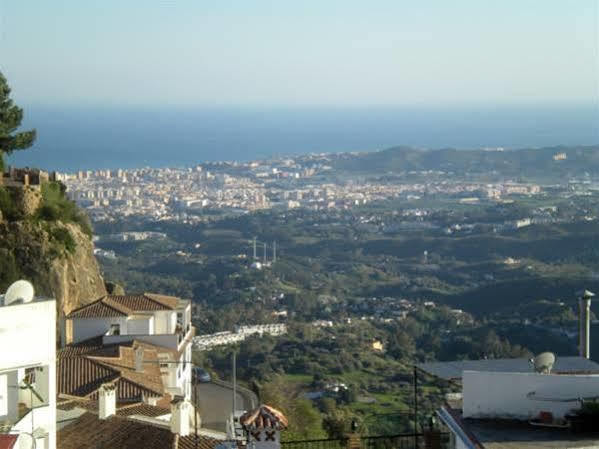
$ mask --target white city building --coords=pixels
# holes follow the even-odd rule
[[[450,449],[519,449],[562,448],[599,449],[599,435],[595,421],[590,420],[592,429],[584,429],[589,419],[580,414],[586,404],[595,407],[599,394],[599,364],[583,357],[556,357],[552,354],[544,353],[534,359],[532,364],[526,359],[487,359],[483,360],[425,363],[418,365],[419,369],[435,377],[461,385],[463,391],[446,394],[446,404],[437,411],[437,415],[450,431]]]
[[[56,304],[54,299],[35,297],[31,284],[25,281],[18,281],[10,287],[5,295],[0,295],[0,446],[18,449],[56,449]]]
[[[125,344],[135,341],[146,343],[155,346],[158,354],[163,381],[166,391],[174,396],[183,396],[189,400],[191,396],[192,366],[191,360],[192,342],[194,330],[191,324],[191,301],[169,296],[146,293],[138,295],[108,295],[73,311],[65,319],[66,344],[77,344],[96,338],[103,345]]]

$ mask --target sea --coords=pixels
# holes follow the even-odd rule
[[[599,143],[599,105],[550,106],[408,107],[249,107],[81,107],[24,105],[25,117],[22,128],[35,127],[39,137],[31,150],[15,152],[8,160],[9,164],[69,172],[85,169],[103,169],[157,167],[189,167],[203,162],[256,160],[310,153],[374,151],[401,145],[423,148],[455,148],[462,149],[503,147],[507,149],[567,145],[594,145]]]

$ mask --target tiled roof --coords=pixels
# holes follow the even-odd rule
[[[17,440],[18,436],[19,435],[14,435],[0,434],[0,449],[13,449]]]
[[[100,420],[96,414],[87,412],[57,432],[57,447],[64,449],[95,449],[99,447],[125,449],[195,449],[195,435],[191,435],[181,438],[177,435],[170,432],[168,426],[159,426],[119,416],[113,416],[105,420]],[[198,436],[198,448],[203,449],[213,449],[220,441],[203,436]]]
[[[139,415],[149,417],[156,417],[171,414],[170,409],[162,407],[154,406],[141,402],[136,402],[132,403],[128,402],[117,402],[116,407],[116,412],[117,416],[128,417],[126,416]],[[69,399],[59,398],[57,405],[57,409],[64,411],[68,411],[77,408],[84,409],[97,414],[99,407],[98,401],[86,398],[73,398]]]
[[[66,318],[90,318],[105,317],[126,316],[141,312],[150,311],[171,310],[175,310],[181,300],[176,297],[146,293],[138,295],[106,295],[91,303],[74,310]]]
[[[60,349],[57,353],[57,357],[70,357],[82,355],[95,351],[99,350],[104,347],[103,342],[103,336],[97,336],[80,342],[75,344],[71,344],[65,347]]]
[[[94,392],[104,383],[113,381],[118,378],[118,372],[115,370],[84,357],[60,357],[57,362],[57,388],[59,394],[66,394],[74,396],[86,397]]]
[[[288,420],[283,414],[283,413],[276,409],[267,405],[261,405],[261,406],[242,415],[240,419],[240,422],[244,428],[253,429],[269,428],[272,429],[274,428],[281,429],[287,428],[288,424]]]
[[[139,415],[151,417],[163,416],[171,413],[169,409],[150,405],[143,403],[137,403],[122,407],[117,410],[117,416],[126,416]]]
[[[159,397],[164,396],[164,389],[158,361],[157,348],[148,344],[135,341],[127,345],[110,345],[98,348],[91,345],[87,347],[83,345],[79,348],[62,350],[58,353],[57,368],[57,382],[58,394],[65,394],[71,396],[97,398],[97,391],[103,383],[114,382],[117,389],[117,400],[124,401],[139,400],[142,396]],[[134,362],[134,347],[140,346],[144,348],[144,360],[152,363],[144,363],[142,372],[135,371]]]

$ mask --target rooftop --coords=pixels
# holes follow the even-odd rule
[[[444,422],[456,433],[466,439],[467,444],[465,447],[476,449],[507,449],[576,448],[599,448],[599,433],[586,434],[582,433],[573,433],[568,429],[564,429],[534,426],[525,421],[500,419],[481,419],[463,418],[460,411],[444,406],[439,412]]]
[[[39,303],[49,301],[55,301],[55,299],[53,298],[41,296],[36,296],[30,301],[26,302],[22,300],[18,300],[10,303],[11,304],[5,304],[5,295],[0,295],[0,307],[11,307],[30,304],[35,303]]]
[[[66,318],[92,318],[105,317],[132,316],[138,314],[139,312],[173,310],[186,306],[189,302],[176,297],[146,293],[136,295],[106,295],[91,303],[74,310]]]
[[[240,422],[244,428],[251,429],[262,429],[266,428],[271,429],[275,428],[280,429],[288,428],[288,420],[279,410],[267,405],[261,405],[261,406],[244,414],[240,418]]]
[[[64,449],[89,449],[104,448],[137,449],[141,448],[148,449],[190,449],[195,448],[195,434],[184,437],[171,433],[167,421],[163,427],[149,422],[144,422],[131,417],[115,415],[101,421],[97,414],[91,411],[86,411],[57,432],[57,447]],[[212,449],[221,441],[198,434],[198,449]]]
[[[114,382],[117,387],[117,400],[137,400],[143,396],[160,397],[164,395],[164,390],[159,365],[158,353],[160,348],[146,343],[135,341],[124,344],[118,344],[101,346],[96,339],[91,339],[82,344],[72,345],[58,352],[57,357],[57,389],[59,394],[65,394],[73,396],[96,398],[98,390],[103,383]],[[136,372],[134,364],[134,352],[133,347],[144,347],[144,360],[157,362],[143,364],[143,372]]]
[[[436,377],[447,380],[461,380],[464,371],[497,372],[510,373],[523,373],[534,372],[533,367],[528,359],[524,358],[512,358],[510,359],[495,359],[467,360],[443,362],[431,362],[418,364],[417,367],[421,370]],[[569,357],[558,357],[555,362],[552,372],[554,374],[599,374],[599,364],[583,357],[575,356]]]

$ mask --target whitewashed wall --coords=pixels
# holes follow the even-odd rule
[[[534,400],[526,396],[531,392],[535,392],[537,397],[555,399],[565,399],[595,396],[599,395],[599,375],[548,375],[533,373],[511,373],[464,371],[462,379],[463,391],[463,417],[468,418],[478,418],[493,417],[523,419],[537,417],[541,411],[549,411],[557,418],[562,417],[572,409],[579,407],[579,402],[575,400],[568,402]]]
[[[34,419],[36,427],[43,427],[49,434],[49,449],[56,449],[56,304],[54,300],[44,300],[24,304],[12,305],[0,307],[0,374],[12,372],[17,368],[21,369],[34,366],[44,366],[48,368],[44,376],[47,380],[49,406],[34,410],[36,415]],[[12,383],[15,379],[13,373],[6,379]]]
[[[127,328],[127,317],[111,317],[109,318],[77,318],[72,320],[73,344],[94,337],[104,335],[110,328],[111,324],[120,324],[121,332],[125,332]]]

